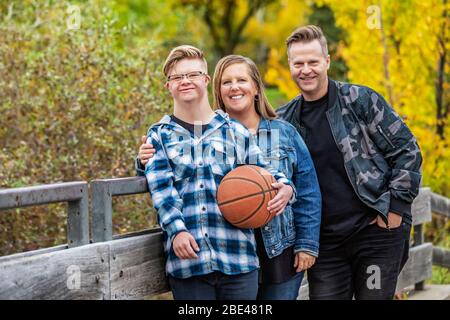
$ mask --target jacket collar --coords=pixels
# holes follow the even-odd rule
[[[328,92],[327,90],[328,97],[328,101],[327,110],[329,110],[335,105],[337,98],[338,88],[337,83],[336,81],[331,79],[332,78],[328,78]],[[295,100],[294,105],[294,114],[293,112],[294,119],[300,119],[301,115],[301,109],[305,100],[304,99],[303,95],[301,95],[297,98],[293,100]]]
[[[327,109],[331,109],[334,105],[336,101],[338,88],[337,90],[337,85],[336,81],[330,78],[328,78],[328,87],[327,91],[328,97],[328,104]],[[298,102],[298,106],[302,106],[304,102],[304,98],[302,94],[301,96],[300,94]]]
[[[271,132],[271,124],[270,120],[266,119],[261,117],[258,128],[258,132],[263,130]]]

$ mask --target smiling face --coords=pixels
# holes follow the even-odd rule
[[[220,81],[220,94],[226,110],[230,115],[242,113],[250,111],[254,112],[255,106],[255,97],[258,93],[257,87],[250,75],[249,67],[244,63],[235,63],[225,68]]]
[[[173,98],[176,102],[184,104],[202,100],[207,94],[207,86],[210,80],[209,76],[207,74],[207,68],[203,60],[195,58],[186,58],[177,62],[168,72],[168,77],[176,75],[184,75],[192,72],[201,71],[206,74],[200,76],[190,81],[186,76],[182,77],[181,81],[167,81],[165,85],[170,92]]]
[[[288,50],[288,57],[291,76],[301,91],[305,99],[309,101],[318,99],[325,95],[327,91],[328,82],[327,77],[327,71],[330,65],[330,59],[329,55],[325,55],[319,42],[317,39],[309,42],[295,42],[291,44]]]

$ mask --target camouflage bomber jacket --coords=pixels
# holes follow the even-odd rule
[[[418,193],[421,176],[420,171],[422,160],[420,149],[414,136],[404,122],[380,94],[367,87],[339,82],[329,79],[329,105],[326,115],[335,141],[344,158],[344,163],[348,178],[360,199],[368,206],[378,211],[387,223],[387,214],[391,211],[402,215],[405,221],[411,223],[411,204]],[[306,133],[299,119],[303,98],[301,94],[277,110],[278,115],[283,119],[293,124],[304,138]]]

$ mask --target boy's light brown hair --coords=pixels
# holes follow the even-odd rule
[[[318,40],[321,46],[324,57],[328,56],[328,50],[327,41],[320,27],[313,25],[309,25],[300,27],[293,31],[291,35],[287,38],[286,43],[288,50],[293,43],[302,42],[308,43],[314,40]]]
[[[202,51],[194,46],[186,45],[182,45],[172,49],[167,58],[163,66],[163,72],[166,77],[168,76],[170,71],[174,66],[177,62],[183,59],[198,59],[202,60],[205,64],[205,68],[207,73],[207,62]]]

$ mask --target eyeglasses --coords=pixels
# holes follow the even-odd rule
[[[207,74],[201,71],[194,71],[184,74],[177,74],[169,76],[167,79],[168,82],[173,82],[177,83],[182,81],[185,76],[189,81],[194,81],[200,79],[201,75],[202,76]]]

